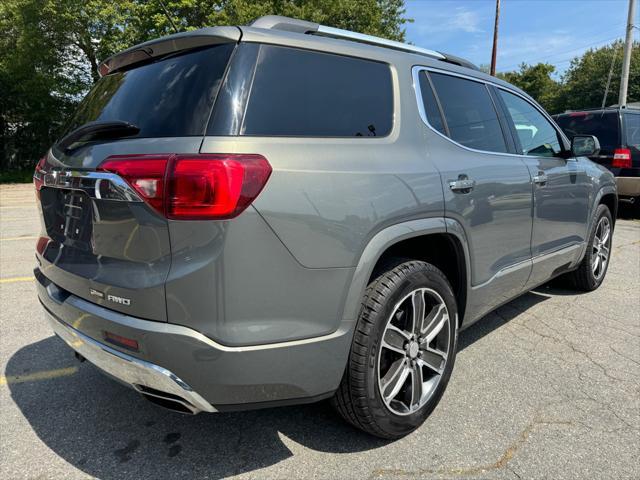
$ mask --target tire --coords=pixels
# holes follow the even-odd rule
[[[457,308],[451,286],[442,272],[432,265],[422,261],[399,260],[371,282],[366,289],[352,342],[348,363],[341,383],[332,400],[333,405],[345,420],[368,433],[385,439],[395,439],[405,436],[420,426],[437,405],[445,390],[454,365],[457,345]],[[421,328],[413,328],[414,318],[423,318]]]
[[[592,230],[589,237],[586,251],[582,260],[577,269],[567,275],[567,278],[575,289],[587,292],[597,289],[602,283],[605,277],[610,262],[613,231],[613,222],[611,214],[607,206],[601,203],[596,210]],[[600,228],[603,223],[608,224],[608,236],[603,243],[600,238],[603,234]],[[604,262],[604,264],[599,263],[599,268],[594,268],[594,262]],[[606,248],[606,257],[603,261],[603,256]]]

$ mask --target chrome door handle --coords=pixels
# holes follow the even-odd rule
[[[469,193],[475,186],[475,180],[474,180],[462,175],[460,175],[458,179],[459,180],[449,181],[449,186],[452,191],[462,193]]]
[[[540,171],[537,175],[533,176],[532,181],[536,184],[542,186],[546,185],[548,178],[546,174],[544,172]]]

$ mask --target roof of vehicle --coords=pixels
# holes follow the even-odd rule
[[[239,41],[238,28],[247,32],[247,28],[267,30],[274,33],[281,32],[288,32],[305,35],[344,39],[349,41],[372,45],[390,49],[420,54],[479,71],[479,68],[467,60],[460,57],[408,44],[322,25],[312,22],[274,15],[259,17],[247,27],[210,27],[174,34],[149,41],[132,47],[116,54],[103,61],[100,66],[100,74],[105,74],[128,65],[170,52],[217,43],[215,39],[231,41]]]
[[[146,60],[182,50],[223,43],[244,41],[276,44],[316,50],[396,63],[404,60],[414,64],[444,70],[498,85],[514,90],[531,99],[529,95],[509,83],[481,71],[469,61],[457,56],[385,39],[320,25],[316,23],[284,17],[271,15],[258,18],[248,26],[228,26],[208,27],[161,37],[132,47],[108,58],[101,63],[99,68],[100,74],[104,75]]]
[[[617,105],[612,105],[604,108],[600,107],[575,110],[567,110],[562,113],[553,115],[554,117],[565,116],[574,114],[587,113],[602,113],[611,112],[628,111],[634,113],[640,113],[640,103],[635,102],[626,105],[626,107],[621,107]]]

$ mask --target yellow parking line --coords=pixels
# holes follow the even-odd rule
[[[28,240],[32,240],[40,238],[37,236],[22,236],[20,237],[12,237],[0,238],[0,242],[11,241]]]
[[[23,277],[18,277],[4,278],[0,278],[0,283],[7,283],[26,282],[33,281],[35,278],[32,276],[27,276]]]
[[[65,368],[38,372],[24,375],[4,376],[0,376],[0,387],[9,384],[15,384],[36,381],[47,380],[72,375],[78,372],[78,367],[69,367]]]

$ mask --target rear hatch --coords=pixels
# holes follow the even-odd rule
[[[72,294],[114,310],[150,320],[166,321],[165,283],[171,264],[171,250],[167,220],[140,192],[149,192],[154,183],[140,183],[134,188],[108,167],[115,160],[126,160],[128,169],[135,169],[137,162],[167,161],[171,154],[198,154],[209,117],[228,62],[236,42],[229,38],[221,40],[199,41],[197,48],[167,52],[167,45],[180,45],[178,41],[164,42],[128,51],[126,59],[139,61],[128,65],[111,60],[111,65],[117,65],[117,70],[101,78],[82,102],[69,124],[63,137],[39,164],[34,177],[41,208],[42,232],[37,248],[37,257],[43,274],[60,288],[59,295]],[[153,56],[154,49],[164,55]]]

